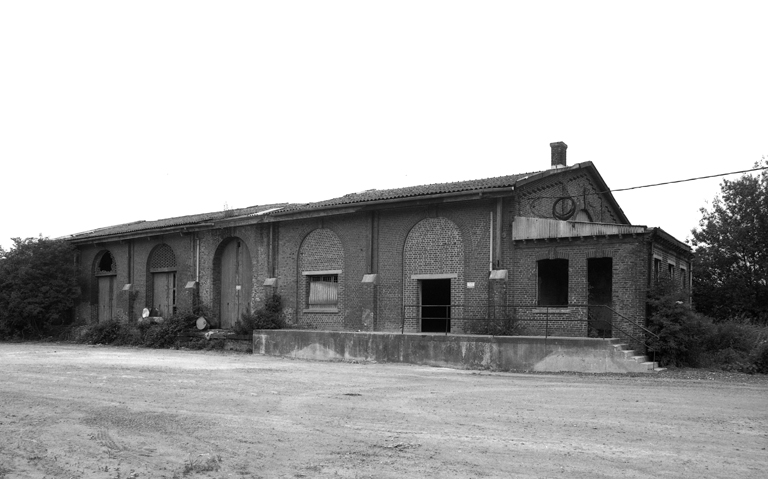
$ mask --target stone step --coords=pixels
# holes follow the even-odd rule
[[[649,371],[658,372],[666,370],[666,368],[660,368],[658,367],[658,363],[650,361],[646,361],[648,362],[643,362],[642,365],[647,366],[647,367]]]
[[[617,352],[620,352],[625,360],[629,360],[636,356],[636,354],[634,350],[621,350]]]

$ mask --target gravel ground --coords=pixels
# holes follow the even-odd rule
[[[0,478],[262,477],[267,478],[332,477],[346,478],[479,477],[683,477],[764,478],[768,467],[768,380],[765,376],[678,368],[648,375],[546,374],[467,371],[397,364],[362,364],[301,361],[233,353],[139,349],[58,344],[0,344]]]

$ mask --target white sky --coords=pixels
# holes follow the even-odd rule
[[[768,2],[647,1],[643,2],[385,1],[129,1],[8,1],[0,1],[0,244],[8,249],[11,237],[58,236],[130,221],[155,219],[266,203],[318,201],[357,191],[482,178],[549,168],[551,141],[568,143],[568,164],[592,160],[610,187],[620,188],[751,168],[768,150]],[[632,224],[660,226],[683,241],[699,221],[699,209],[719,191],[720,178],[615,194]]]

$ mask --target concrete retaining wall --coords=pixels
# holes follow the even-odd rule
[[[616,339],[603,339],[556,337],[500,337],[468,335],[393,334],[387,333],[287,330],[262,330],[254,332],[253,350],[254,354],[317,360],[350,360],[406,363],[466,369],[596,372],[648,372],[648,367],[629,359],[614,346],[620,341]]]

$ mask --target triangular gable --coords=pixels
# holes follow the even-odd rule
[[[568,167],[552,169],[526,177],[517,182],[517,204],[514,216],[546,218],[564,220],[618,224],[631,224],[592,162],[585,162]]]

